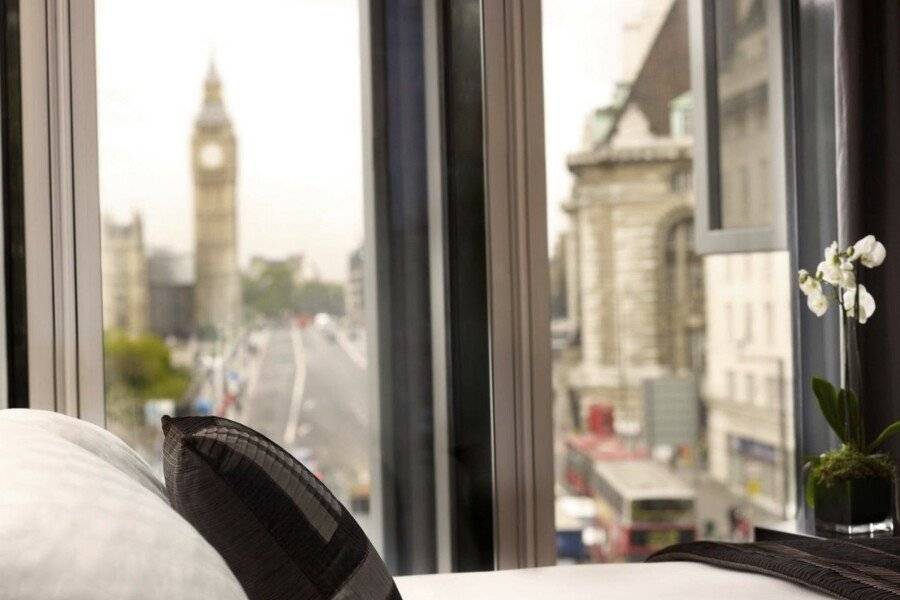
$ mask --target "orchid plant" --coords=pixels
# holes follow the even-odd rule
[[[862,283],[863,273],[860,266],[870,269],[880,266],[886,258],[886,248],[872,235],[867,235],[851,246],[841,249],[836,241],[824,250],[824,260],[819,263],[814,274],[800,269],[798,281],[801,291],[805,294],[808,308],[820,318],[834,305],[840,310],[844,334],[843,341],[844,387],[836,387],[822,378],[813,377],[812,387],[823,415],[842,443],[842,447],[807,460],[806,499],[812,506],[816,484],[828,485],[837,480],[870,477],[893,478],[893,466],[888,455],[876,452],[887,440],[900,430],[900,420],[886,427],[872,442],[867,444],[862,417],[862,405],[858,396],[850,388],[850,365],[859,366],[859,352],[857,342],[858,327],[871,319],[877,309],[875,299]]]

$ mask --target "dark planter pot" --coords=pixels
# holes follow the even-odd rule
[[[893,480],[881,478],[862,478],[835,482],[830,486],[817,484],[815,490],[815,518],[817,528],[844,533],[863,533],[867,531],[877,531],[892,530]]]

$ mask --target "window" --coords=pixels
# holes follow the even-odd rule
[[[746,402],[751,403],[755,402],[757,397],[756,380],[756,376],[752,373],[746,373],[745,377],[744,398]]]
[[[484,199],[481,115],[481,61],[478,23],[449,10],[441,18],[412,2],[377,10],[354,0],[294,3],[266,0],[248,12],[242,2],[153,4],[100,0],[96,4],[96,58],[106,426],[161,470],[161,415],[220,415],[247,424],[280,444],[317,474],[353,513],[395,573],[419,573],[447,569],[486,569],[493,565],[491,412],[484,247],[470,241],[485,238]],[[435,48],[451,53],[453,68],[442,80],[446,96],[429,97],[437,82]],[[430,152],[451,164],[466,159],[466,170],[452,169],[445,190],[428,187],[441,176]],[[464,398],[447,397],[438,382],[465,388]],[[462,351],[468,359],[447,373],[450,356]],[[460,133],[448,134],[431,115],[437,112]],[[451,463],[447,455],[465,443],[467,457]],[[423,34],[425,20],[447,28]],[[453,32],[444,46],[433,37]],[[155,37],[166,30],[164,49]]]
[[[701,252],[776,250],[785,248],[786,200],[784,116],[786,108],[782,83],[783,61],[788,57],[782,46],[782,20],[787,6],[774,0],[736,0],[732,2],[699,0],[691,4],[692,54],[695,88],[696,152],[698,175],[699,243]]]
[[[378,431],[366,374],[373,357],[365,314],[367,298],[362,280],[367,254],[364,244],[359,34],[356,2],[305,4],[264,3],[248,13],[235,3],[179,5],[175,26],[168,9],[157,5],[103,0],[96,2],[98,117],[106,409],[107,427],[136,449],[156,470],[161,471],[161,433],[158,425],[161,414],[213,414],[241,421],[277,441],[317,473],[354,513],[371,536],[381,537],[370,519],[373,475],[368,442]],[[330,61],[297,60],[286,70],[285,57],[310,57],[324,53]],[[153,36],[167,30],[164,52]]]
[[[747,252],[738,247],[696,249],[705,190],[676,186],[672,174],[696,170],[698,90],[691,88],[690,55],[698,50],[689,40],[689,2],[682,0],[638,3],[610,0],[574,7],[570,2],[546,0],[543,9],[548,224],[551,247],[572,249],[551,259],[572,264],[564,295],[578,306],[554,313],[553,330],[570,323],[581,333],[553,353],[555,415],[580,415],[555,420],[558,558],[562,561],[638,561],[657,548],[642,533],[663,527],[678,539],[738,539],[743,529],[734,527],[733,515],[756,519],[781,518],[794,512],[793,429],[790,394],[775,395],[762,377],[779,377],[788,390],[793,352],[788,335],[780,343],[760,344],[768,329],[755,321],[770,305],[774,328],[791,329],[791,285],[787,252]],[[723,228],[750,231],[774,223],[768,197],[758,187],[760,158],[771,158],[771,146],[754,138],[752,155],[743,144],[758,134],[768,106],[735,100],[722,108],[730,120],[721,130],[722,164]],[[759,2],[744,2],[734,18],[740,21],[736,52],[758,51],[766,36]],[[693,506],[676,516],[650,508],[679,498],[687,489]],[[749,53],[744,59],[757,87],[767,85],[767,68]],[[642,490],[637,474],[651,469],[666,484]],[[692,104],[693,132],[683,127],[679,111]],[[626,510],[621,498],[641,498],[647,510]],[[720,98],[736,87],[722,76]],[[577,234],[577,246],[551,243]],[[571,497],[590,500],[591,512]]]
[[[766,302],[764,305],[764,324],[766,332],[766,343],[771,344],[775,343],[775,316],[772,302]]]
[[[752,344],[754,340],[754,317],[753,304],[748,302],[745,306],[743,336],[742,342],[745,344]]]

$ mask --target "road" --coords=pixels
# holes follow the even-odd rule
[[[311,453],[310,466],[314,467],[334,493],[347,505],[351,487],[367,478],[369,438],[365,370],[335,341],[313,326],[299,331],[286,325],[271,328],[255,382],[243,404],[239,420],[269,437],[289,450],[302,448]]]

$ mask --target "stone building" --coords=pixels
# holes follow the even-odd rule
[[[194,278],[193,257],[189,254],[176,253],[165,250],[157,250],[147,258],[148,270],[150,305],[149,318],[151,331],[164,338],[188,339],[195,333],[194,312]]]
[[[207,335],[212,331],[227,338],[233,336],[240,326],[241,308],[241,292],[237,256],[237,217],[236,194],[237,142],[223,102],[221,81],[212,63],[205,82],[203,104],[196,120],[191,149],[194,184],[195,264],[196,279],[194,320],[199,331]]]
[[[702,371],[704,308],[701,262],[693,250],[693,199],[691,185],[691,140],[682,124],[687,122],[689,79],[686,2],[670,3],[662,16],[655,12],[643,23],[656,27],[655,34],[636,36],[650,44],[645,50],[630,48],[644,58],[630,80],[620,85],[613,102],[592,114],[586,129],[586,148],[568,157],[568,166],[575,178],[572,195],[563,207],[571,219],[570,264],[567,280],[570,318],[574,323],[580,352],[567,374],[569,396],[574,396],[584,412],[592,404],[613,405],[619,435],[638,436],[642,427],[642,391],[645,380],[686,375]]]
[[[348,261],[348,276],[345,288],[345,296],[346,318],[351,327],[361,327],[365,325],[364,278],[364,262],[363,247],[361,246],[350,254]]]
[[[144,252],[143,229],[141,217],[136,213],[128,223],[118,223],[108,217],[104,218],[102,225],[102,291],[104,331],[119,331],[132,335],[138,335],[146,331],[148,324],[148,292],[147,267]]]
[[[790,286],[793,280],[786,251],[697,256],[694,249],[691,85],[689,79],[686,0],[656,3],[656,9],[626,30],[627,68],[612,102],[591,113],[585,128],[585,147],[567,159],[574,178],[571,198],[562,205],[570,218],[570,231],[560,240],[565,245],[566,319],[574,329],[572,347],[554,354],[554,391],[558,416],[580,411],[582,415],[594,404],[613,405],[619,435],[640,440],[646,425],[642,398],[643,383],[664,378],[693,378],[699,385],[704,440],[698,440],[697,451],[706,450],[702,462],[713,478],[734,494],[735,501],[751,500],[762,512],[787,515],[793,508],[792,342],[789,324]],[[723,227],[752,227],[772,222],[764,1],[742,0],[723,4],[717,20],[723,41],[718,50]],[[565,422],[578,424],[579,414],[566,417]]]

